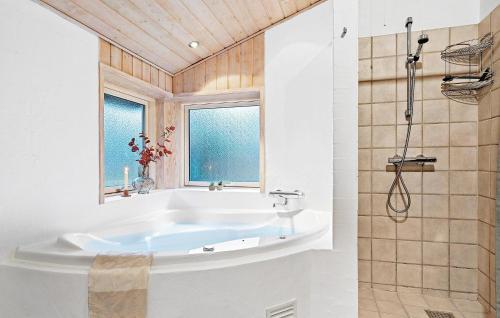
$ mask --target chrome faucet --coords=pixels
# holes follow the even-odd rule
[[[283,191],[278,189],[278,190],[271,191],[269,192],[269,196],[279,198],[277,199],[281,201],[276,202],[273,204],[273,208],[275,208],[279,206],[283,207],[285,209],[288,207],[289,199],[293,198],[294,199],[299,199],[304,197],[304,193],[302,191],[296,190],[292,192],[293,191]]]
[[[287,197],[279,196],[277,197],[283,199],[282,202],[277,202],[273,203],[273,208],[276,208],[278,206],[282,206],[284,209],[288,204],[288,199]]]

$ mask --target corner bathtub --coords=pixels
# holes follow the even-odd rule
[[[80,266],[89,267],[96,254],[152,253],[154,257],[153,266],[174,266],[181,265],[183,269],[189,264],[193,265],[206,262],[217,261],[224,263],[231,259],[249,257],[306,244],[322,236],[328,229],[328,223],[325,219],[326,213],[307,209],[292,217],[279,217],[274,210],[188,209],[184,210],[172,209],[159,211],[143,216],[117,223],[86,233],[67,233],[53,240],[19,247],[13,256],[16,261],[32,263],[43,263],[47,265]]]

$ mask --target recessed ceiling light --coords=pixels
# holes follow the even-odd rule
[[[197,41],[192,41],[187,45],[192,48],[197,48],[199,46],[199,42]]]

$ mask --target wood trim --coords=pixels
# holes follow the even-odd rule
[[[181,179],[182,159],[183,157],[181,144],[182,140],[181,123],[181,107],[180,103],[176,103],[171,100],[166,100],[164,104],[164,123],[166,126],[171,125],[175,126],[176,129],[172,137],[172,142],[169,144],[174,155],[164,159],[164,164],[165,188],[171,189],[172,188],[179,188],[181,183]]]
[[[172,75],[162,69],[157,67],[151,63],[137,57],[131,53],[103,39],[99,39],[99,61],[114,68],[130,75],[136,78],[141,79],[165,90],[172,91],[171,87],[166,85],[167,81],[172,81]]]
[[[165,101],[162,99],[158,99],[156,102],[155,112],[156,124],[155,139],[157,143],[163,144],[164,140],[162,133],[165,126],[165,114],[164,116],[165,108]],[[155,173],[156,187],[157,189],[161,189],[165,188],[165,164],[164,162],[165,158],[164,158],[156,163],[156,175]]]
[[[105,192],[104,187],[104,143],[104,76],[102,68],[104,64],[100,63],[98,68],[99,76],[99,86],[98,90],[99,98],[98,112],[99,120],[99,178],[99,199],[98,197],[99,204],[103,204]]]
[[[232,101],[247,100],[256,100],[260,98],[261,90],[253,88],[245,88],[241,89],[223,90],[213,91],[185,93],[174,94],[173,101],[184,104],[192,103],[211,103]]]
[[[265,109],[265,99],[264,88],[261,88],[259,93],[260,103],[260,135],[259,158],[259,186],[261,194],[266,192],[265,185],[265,179],[266,173],[265,175],[266,170],[265,168],[266,164],[265,159],[266,159],[265,152]]]
[[[117,86],[143,95],[148,96],[155,98],[172,98],[173,94],[156,86],[134,77],[128,74],[118,70],[103,63],[101,63],[101,68],[103,78],[105,83],[109,83]]]

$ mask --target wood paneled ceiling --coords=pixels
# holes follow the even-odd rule
[[[258,32],[283,19],[303,10],[321,0],[40,0],[45,3],[135,54],[157,65],[170,73],[175,73],[229,46]],[[188,47],[190,41],[199,41],[199,47],[195,49]]]

